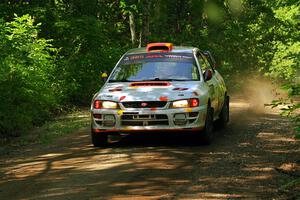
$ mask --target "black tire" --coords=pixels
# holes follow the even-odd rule
[[[108,134],[106,133],[96,133],[92,131],[91,130],[91,135],[92,143],[94,147],[102,147],[107,146],[108,142]]]
[[[207,145],[211,144],[212,141],[214,136],[213,133],[213,121],[214,109],[210,107],[210,104],[207,109],[207,113],[206,116],[204,132],[203,131],[202,139],[203,143]]]
[[[230,99],[229,96],[225,96],[225,100],[221,111],[219,115],[219,119],[216,122],[216,124],[217,128],[224,128],[227,124],[229,121],[229,103]]]

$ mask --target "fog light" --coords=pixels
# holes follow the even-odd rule
[[[115,115],[103,115],[103,125],[106,126],[114,126],[116,122],[116,120],[114,116]]]
[[[190,114],[189,112],[189,117],[197,117],[199,112],[191,112]]]
[[[174,117],[174,124],[177,125],[185,125],[187,122],[186,115],[183,113],[179,114],[175,114]]]
[[[93,114],[93,117],[96,119],[101,119],[102,118],[101,114]]]

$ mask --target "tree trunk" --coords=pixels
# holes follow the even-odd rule
[[[131,11],[129,11],[129,21],[131,36],[132,46],[135,47],[136,47],[137,40],[136,33],[135,21],[133,12]]]
[[[149,42],[150,31],[149,30],[149,23],[150,19],[149,18],[149,14],[151,3],[151,1],[143,1],[143,10],[142,23],[142,27],[140,41],[140,46],[145,45]]]
[[[183,12],[185,3],[184,0],[179,0],[181,1],[177,1],[176,12],[177,10],[176,19],[176,33],[181,33],[182,29],[181,28],[182,12]]]

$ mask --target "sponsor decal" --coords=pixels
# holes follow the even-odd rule
[[[146,58],[163,58],[163,56],[159,54],[149,54],[151,55],[146,55]]]
[[[121,96],[119,100],[120,101],[124,100],[126,97],[127,96]]]
[[[194,91],[193,93],[195,96],[199,96],[198,92]]]
[[[118,110],[117,113],[118,115],[122,115],[124,111],[125,110]]]
[[[185,112],[192,112],[192,108],[185,108]]]
[[[165,55],[166,58],[170,58],[183,59],[191,59],[194,58],[190,56],[178,55]]]
[[[165,62],[172,61],[177,61],[190,62],[194,62],[194,60],[193,56],[189,56],[191,55],[190,53],[178,54],[174,54],[156,53],[145,53],[143,54],[129,55],[123,58],[122,63],[128,64],[131,63],[138,63],[142,60],[148,62],[150,62],[154,60],[161,61],[167,61]]]
[[[138,60],[143,59],[146,57],[143,55],[133,55],[135,56],[131,56],[130,55],[129,60]]]
[[[161,101],[168,101],[168,97],[164,96],[162,96],[158,99]]]
[[[179,91],[184,91],[190,89],[188,88],[175,88],[172,90]]]
[[[124,90],[123,89],[123,87],[121,86],[117,86],[119,87],[112,88],[107,91],[112,92],[116,92]]]
[[[146,107],[148,104],[149,103],[143,102],[141,104],[142,107]]]

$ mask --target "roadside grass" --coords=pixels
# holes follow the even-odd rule
[[[79,110],[73,111],[67,114],[57,117],[52,120],[47,122],[43,125],[41,127],[37,127],[27,133],[22,135],[18,137],[12,138],[4,143],[2,142],[0,149],[0,153],[7,153],[14,148],[32,144],[49,144],[54,140],[65,135],[73,133],[82,129],[88,128],[90,123],[90,114],[88,109],[81,109]]]
[[[288,188],[296,186],[300,184],[300,178],[299,178],[292,180],[287,183],[280,188],[284,189],[288,189]]]
[[[295,130],[296,132],[295,139],[296,139],[300,140],[300,116],[299,118],[297,123],[296,121],[296,126]],[[300,113],[298,114],[300,115]]]
[[[287,182],[281,186],[279,190],[284,192],[285,191],[289,193],[291,192],[289,191],[295,191],[293,190],[297,187],[300,187],[300,179],[298,176],[298,178],[291,180],[291,179]],[[300,200],[300,197],[298,196],[294,198],[292,198],[290,199]]]
[[[81,111],[77,111],[67,114],[69,115],[62,116],[57,118],[53,121],[48,122],[43,125],[38,132],[38,135],[37,142],[44,144],[47,144],[51,142],[55,139],[62,136],[72,133],[81,129],[88,128],[90,123],[90,115],[88,111],[88,110],[83,111],[82,109]]]

